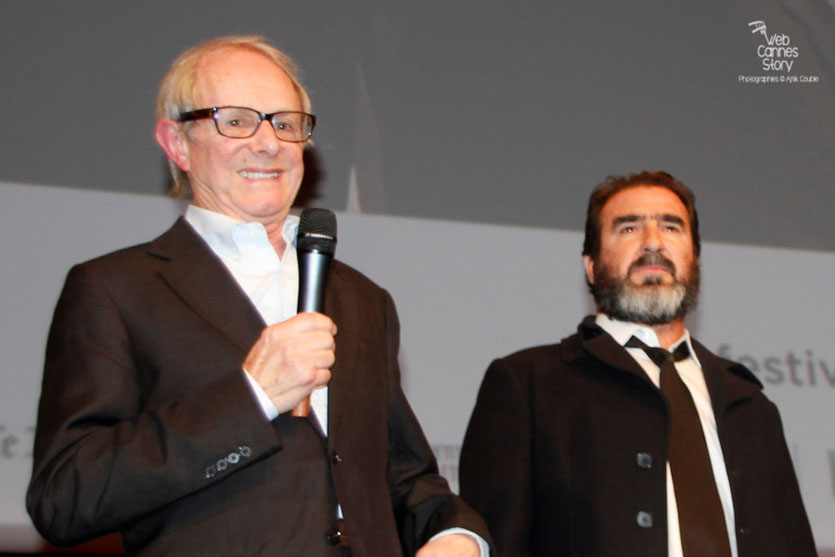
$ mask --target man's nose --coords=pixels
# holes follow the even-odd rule
[[[264,120],[257,126],[255,133],[251,138],[254,150],[258,152],[262,152],[271,156],[276,154],[282,141],[277,136],[275,130],[272,125],[268,120]]]
[[[645,251],[656,251],[662,248],[663,243],[658,224],[654,222],[648,222],[643,229],[642,246]]]

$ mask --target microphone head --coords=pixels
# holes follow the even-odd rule
[[[337,227],[335,214],[330,210],[318,208],[308,208],[301,213],[296,244],[297,251],[304,252],[315,251],[330,254],[335,253]]]

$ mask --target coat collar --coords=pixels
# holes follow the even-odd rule
[[[596,324],[594,316],[590,314],[579,324],[577,334],[564,340],[561,344],[563,355],[566,361],[570,362],[578,359],[584,355],[588,355],[603,363],[616,372],[626,373],[638,378],[650,386],[654,386],[641,367],[617,341]]]
[[[701,363],[705,379],[714,409],[717,414],[736,402],[749,398],[762,390],[763,386],[757,377],[743,365],[716,356],[696,340],[691,339],[695,351]]]
[[[749,370],[740,364],[717,357],[700,343],[691,337],[691,342],[702,368],[715,413],[720,414],[730,405],[750,397],[762,390],[762,384]],[[651,386],[652,383],[641,368],[622,346],[596,324],[594,316],[590,315],[585,318],[578,327],[578,332],[561,343],[563,358],[568,362],[574,361],[586,355],[604,363],[615,373],[626,373],[639,377]]]

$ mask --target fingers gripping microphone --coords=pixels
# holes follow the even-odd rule
[[[313,208],[304,210],[301,214],[296,243],[299,273],[298,313],[307,312],[324,312],[325,288],[331,263],[335,253],[337,227],[335,214],[327,209]],[[310,400],[309,395],[295,407],[291,414],[297,417],[308,417],[310,408]]]

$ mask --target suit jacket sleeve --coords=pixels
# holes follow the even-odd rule
[[[530,544],[534,504],[533,494],[531,421],[529,388],[526,376],[511,368],[507,360],[500,359],[493,362],[486,372],[468,428],[462,448],[459,473],[461,495],[487,522],[495,543],[497,555],[520,557],[531,554]]]
[[[206,473],[207,465],[237,450],[237,459],[252,462],[281,448],[275,431],[259,412],[239,367],[230,366],[195,388],[193,376],[184,376],[182,385],[168,386],[176,394],[160,405],[148,404],[147,396],[157,378],[142,368],[145,355],[137,339],[152,332],[138,331],[130,309],[120,303],[116,283],[100,272],[89,272],[88,263],[71,269],[59,300],[49,335],[34,451],[33,474],[27,495],[27,508],[37,529],[53,544],[72,544],[120,529],[151,512],[226,477]],[[142,282],[128,282],[134,289]]]
[[[483,520],[457,496],[450,491],[447,481],[439,474],[436,460],[419,424],[401,388],[398,360],[399,344],[399,323],[393,302],[386,291],[385,295],[386,315],[386,349],[391,377],[389,383],[389,431],[390,438],[389,453],[388,482],[403,549],[406,555],[412,555],[434,535],[445,529],[459,527],[477,533],[490,544],[490,538]]]

